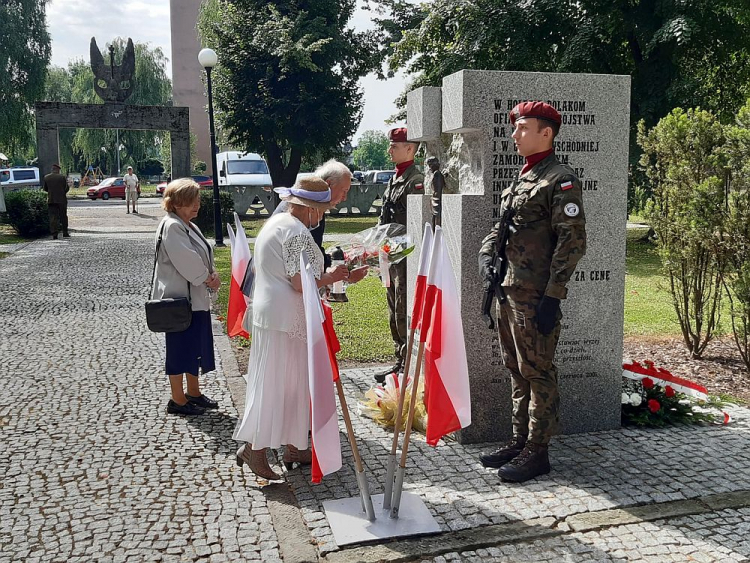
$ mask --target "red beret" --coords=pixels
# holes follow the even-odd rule
[[[407,137],[407,127],[398,127],[390,130],[389,133],[389,140],[392,142],[408,142]]]
[[[510,115],[511,124],[515,125],[516,120],[523,118],[534,118],[549,121],[561,125],[561,114],[553,107],[546,103],[538,101],[526,101],[518,104],[511,110]]]

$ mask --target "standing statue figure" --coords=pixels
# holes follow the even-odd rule
[[[425,161],[432,173],[431,184],[432,226],[441,225],[442,211],[442,197],[445,187],[445,179],[443,174],[440,170],[440,163],[437,157],[431,156]]]
[[[134,88],[135,58],[134,46],[131,38],[128,38],[127,45],[120,65],[114,65],[114,46],[110,45],[109,49],[110,57],[110,65],[106,64],[94,38],[92,36],[90,47],[91,67],[95,78],[94,83],[94,89],[98,96],[106,102],[123,102],[129,98]]]

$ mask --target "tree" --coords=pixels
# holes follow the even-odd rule
[[[33,123],[32,106],[44,93],[47,68],[51,55],[51,41],[46,25],[45,0],[16,0],[11,2],[0,2],[0,144],[12,158],[17,151],[22,151],[32,144],[33,137],[32,132]]]
[[[732,172],[731,192],[729,197],[727,219],[725,225],[723,240],[726,246],[726,268],[723,281],[730,303],[731,321],[735,343],[747,370],[750,371],[750,100],[740,109],[735,123],[727,127],[726,135],[729,165]]]
[[[117,142],[119,136],[121,166],[134,165],[149,158],[160,157],[160,143],[169,141],[166,132],[154,131],[105,130],[97,129],[78,129],[69,134],[66,130],[61,131],[60,140],[61,164],[76,168],[81,172],[89,163],[116,174]],[[136,67],[134,79],[135,85],[132,95],[125,103],[131,105],[167,105],[171,103],[171,82],[166,74],[166,58],[160,48],[152,48],[142,43],[135,43]],[[47,101],[58,101],[95,104],[103,103],[93,90],[94,76],[88,61],[77,59],[69,63],[67,69],[53,67],[49,72],[46,89]],[[115,61],[120,61],[126,45],[126,40],[118,37],[111,42],[115,49]],[[106,62],[110,58],[107,45],[104,49]]]
[[[639,124],[638,140],[643,150],[641,164],[654,188],[654,197],[647,207],[647,217],[657,236],[658,248],[685,344],[694,358],[700,358],[706,347],[715,335],[720,315],[724,261],[720,237],[724,224],[726,157],[724,146],[725,140],[723,127],[711,113],[700,109],[684,111],[677,107],[648,132],[643,121]]]
[[[359,143],[353,154],[354,163],[357,169],[365,171],[368,170],[389,168],[390,162],[390,158],[388,154],[389,141],[387,136],[382,132],[374,130],[369,130],[364,132],[360,138]]]
[[[636,124],[643,119],[648,129],[675,107],[702,107],[726,122],[731,120],[750,92],[750,3],[745,0],[633,0],[629,1],[593,0],[435,0],[427,4],[414,5],[398,0],[371,0],[380,15],[377,19],[391,69],[405,68],[414,78],[408,90],[423,86],[440,86],[443,77],[463,69],[619,74],[632,76],[631,117],[631,170],[635,171],[640,152],[636,139]],[[405,92],[398,101],[401,108],[405,107]]]
[[[217,119],[236,148],[265,154],[274,186],[292,185],[306,155],[332,153],[352,136],[361,118],[362,95],[358,87],[358,79],[379,66],[380,58],[374,32],[357,33],[347,26],[356,5],[356,0],[290,0],[269,2],[257,0],[209,0],[203,4],[198,26],[204,44],[212,46],[218,52],[219,64],[212,72],[213,88]]]

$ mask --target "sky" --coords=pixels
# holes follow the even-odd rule
[[[160,47],[169,60],[167,73],[171,78],[171,60],[169,0],[51,0],[47,6],[47,21],[52,40],[52,64],[65,67],[71,59],[80,58],[89,61],[89,47],[91,36],[96,37],[98,44],[102,50],[105,44],[117,36],[132,37],[134,41],[150,43],[152,47]],[[397,111],[394,101],[404,88],[405,78],[402,72],[392,79],[380,82],[372,74],[360,80],[364,91],[363,118],[353,140],[355,145],[362,132],[373,129],[385,131],[393,126],[384,122]],[[372,27],[370,13],[359,8],[350,23],[358,30],[364,30]]]

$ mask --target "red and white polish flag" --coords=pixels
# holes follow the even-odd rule
[[[426,330],[425,349],[425,406],[428,413],[426,435],[428,445],[435,446],[442,437],[449,433],[471,425],[471,402],[468,369],[459,298],[452,265],[445,245],[442,228],[438,226],[435,230],[432,253],[427,281],[427,297],[425,301],[423,327],[427,324],[426,317],[429,313],[429,325]]]
[[[333,330],[331,319],[330,326],[326,326],[326,317],[306,252],[302,252],[300,259],[300,275],[302,283],[307,332],[308,376],[311,406],[312,448],[312,483],[320,483],[323,476],[333,473],[342,467],[342,461],[334,383],[338,376],[338,368],[335,361],[335,354],[338,342],[331,342],[326,333]]]
[[[236,234],[228,223],[227,227],[230,241],[231,257],[232,266],[227,316],[227,330],[230,337],[237,336],[250,337],[243,327],[243,321],[252,293],[252,288],[254,280],[253,259],[249,249],[245,232],[238,216],[235,212],[234,216],[236,229]]]
[[[410,327],[412,331],[427,332],[422,330],[422,312],[426,296],[427,280],[433,244],[433,231],[430,223],[425,223],[420,254],[419,267],[417,275],[414,296],[414,300]],[[424,337],[419,340],[424,342]]]

